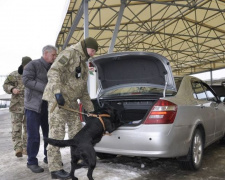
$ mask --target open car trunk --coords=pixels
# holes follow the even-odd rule
[[[167,59],[159,54],[146,52],[122,52],[118,53],[113,53],[102,55],[92,59],[91,63],[95,66],[98,82],[98,87],[97,98],[92,100],[96,110],[102,108],[107,107],[107,104],[117,110],[124,125],[133,126],[143,123],[154,105],[158,99],[167,95],[172,95],[176,92],[176,88],[171,68]]]
[[[130,100],[132,99],[127,100],[123,99],[124,100],[114,100],[116,99],[110,100],[104,100],[104,102],[101,102],[102,107],[100,107],[98,101],[97,103],[97,99],[92,99],[92,101],[96,109],[107,107],[108,105],[112,107],[117,110],[120,115],[120,118],[123,123],[123,125],[128,126],[133,126],[141,124],[146,118],[149,113],[151,109],[158,99],[158,98],[154,99],[140,99]]]

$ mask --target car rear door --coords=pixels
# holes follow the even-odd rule
[[[215,135],[216,117],[216,111],[214,107],[214,102],[209,101],[206,94],[204,86],[203,86],[201,81],[192,81],[192,85],[194,93],[193,95],[197,102],[199,108],[199,112],[200,113],[196,114],[196,119],[198,119],[203,123],[205,131],[206,139],[206,145],[212,143],[210,142],[214,141]]]
[[[224,129],[225,117],[224,108],[225,110],[224,104],[220,102],[218,97],[217,96],[214,92],[207,84],[203,83],[203,86],[204,88],[208,99],[211,103],[212,108],[214,108],[216,113],[215,126],[215,139],[217,139],[223,136]]]

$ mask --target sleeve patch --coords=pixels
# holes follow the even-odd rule
[[[62,64],[66,64],[64,63],[68,62],[68,58],[67,57],[63,55],[59,60],[59,62]]]
[[[9,81],[13,81],[13,76],[9,75],[8,78]]]

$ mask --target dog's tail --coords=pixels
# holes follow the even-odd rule
[[[44,138],[44,140],[45,142],[55,146],[61,147],[74,146],[75,146],[75,143],[73,139],[65,140],[58,140],[50,138]]]

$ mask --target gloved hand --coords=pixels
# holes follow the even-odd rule
[[[56,95],[55,93],[56,100],[58,104],[59,105],[64,106],[65,102],[65,101],[62,94],[61,93],[57,93]]]

